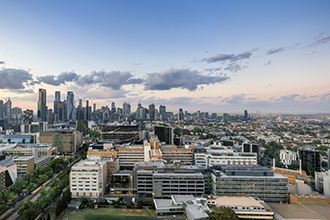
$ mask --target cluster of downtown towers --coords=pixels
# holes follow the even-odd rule
[[[74,94],[72,91],[68,91],[66,100],[61,100],[61,91],[55,91],[55,99],[53,109],[48,109],[47,105],[46,96],[46,89],[39,88],[39,93],[37,119],[39,121],[58,122],[62,122],[80,120],[92,120],[92,112],[96,112],[96,102],[91,107],[89,104],[89,100],[86,100],[86,104],[83,108],[82,99],[79,99],[79,103],[76,109],[76,103],[74,99]],[[142,107],[142,106],[139,102],[136,113],[137,118],[147,118],[151,120],[155,120],[155,114],[157,111],[154,104],[150,104],[148,109]],[[117,113],[118,115],[129,116],[131,113],[131,105],[128,103],[123,103],[123,108],[117,108],[116,110],[115,102],[111,102],[111,109],[108,109],[108,107],[103,107],[100,109],[107,108],[112,114]],[[165,119],[166,107],[160,104],[159,111],[160,119]]]
[[[68,91],[66,100],[61,101],[61,92],[56,90],[55,95],[54,108],[54,112],[52,112],[52,109],[48,109],[46,102],[46,89],[39,89],[39,94],[38,107],[37,116],[38,120],[43,121],[49,121],[49,118],[46,117],[55,117],[50,121],[72,121],[76,119],[79,120],[89,120],[90,118],[91,107],[88,100],[86,100],[86,106],[84,109],[82,106],[82,101],[83,100],[79,99],[79,104],[77,110],[75,107],[74,93],[72,91]],[[96,106],[94,103],[94,111]]]

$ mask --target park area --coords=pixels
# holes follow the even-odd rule
[[[86,208],[88,209],[80,210],[67,210],[65,214],[63,219],[70,220],[90,220],[94,219],[101,220],[109,220],[107,219],[116,220],[143,220],[141,219],[149,220],[153,220],[158,218],[152,217],[151,217],[145,209],[126,209],[104,208],[94,209]]]

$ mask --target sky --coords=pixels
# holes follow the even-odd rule
[[[55,91],[61,91],[61,99],[65,100],[67,91],[73,91],[77,102],[81,99],[96,103],[98,108],[115,102],[117,107],[122,107],[122,103],[129,102],[135,111],[139,102],[145,107],[154,102],[157,109],[160,104],[165,105],[168,111],[177,112],[179,108],[189,112],[197,111],[241,113],[246,109],[251,113],[258,111],[265,113],[330,113],[330,1],[326,0],[307,1],[301,0],[275,0],[218,1],[159,0],[91,1],[69,0],[49,1],[45,0],[33,1],[0,0],[0,99],[5,101],[10,97],[14,107],[37,110],[38,88],[46,88],[48,108],[53,108],[53,104]]]

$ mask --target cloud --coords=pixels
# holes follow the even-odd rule
[[[318,40],[308,46],[313,47],[318,46],[326,43],[330,41],[330,36],[326,37],[325,37],[319,40]]]
[[[221,68],[205,68],[204,70],[209,72],[212,73],[218,71],[219,71],[223,68],[219,67]]]
[[[145,88],[144,90],[169,90],[173,88],[178,88],[187,89],[190,91],[195,91],[198,85],[206,85],[224,82],[230,78],[224,75],[218,76],[208,76],[202,75],[197,71],[192,71],[188,68],[189,69],[171,69],[167,71],[159,73],[148,73],[144,82]]]
[[[64,84],[67,82],[71,82],[77,80],[79,77],[80,76],[73,72],[61,72],[57,77],[53,75],[42,76],[37,78],[38,79],[36,83],[44,83],[55,86],[60,86],[58,85]]]
[[[225,98],[221,101],[224,102],[228,104],[237,104],[241,103],[245,100],[245,96],[247,96],[243,93],[238,95],[233,95]]]
[[[12,90],[25,89],[25,83],[28,83],[33,80],[32,76],[33,75],[28,72],[24,70],[20,69],[8,69],[4,68],[0,70],[0,89],[7,89]]]
[[[231,62],[240,60],[245,59],[249,59],[251,57],[252,53],[250,52],[245,52],[237,55],[233,54],[217,54],[214,56],[207,58],[206,58],[201,61],[205,61],[209,63],[219,62],[226,61],[231,61]]]
[[[301,96],[298,94],[288,94],[290,95],[286,95],[279,97],[281,98],[276,99],[275,101],[287,103],[292,103],[296,101],[295,98]]]
[[[241,70],[242,69],[241,66],[235,63],[231,63],[224,69],[227,70],[228,70],[232,72],[237,72]]]
[[[284,50],[286,49],[284,47],[280,47],[282,48],[271,49],[267,51],[267,55],[278,53],[283,51]]]
[[[0,61],[0,64],[5,64],[5,62],[4,61]]]
[[[108,72],[102,71],[96,72],[94,71],[89,74],[81,77],[77,80],[77,84],[81,86],[90,85],[98,85],[104,87],[110,88],[114,90],[120,90],[122,85],[135,84],[141,84],[143,81],[143,79],[137,78],[131,78],[134,76],[129,72],[114,71]]]
[[[10,90],[10,92],[19,93],[19,94],[26,93],[34,93],[33,89],[20,89],[16,90]]]
[[[270,60],[264,65],[267,66],[273,62]]]

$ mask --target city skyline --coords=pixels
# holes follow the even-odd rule
[[[89,100],[92,107],[95,102],[98,108],[115,102],[118,106],[127,101],[134,112],[139,102],[146,108],[153,102],[156,106],[165,105],[168,111],[177,112],[181,107],[184,111],[233,112],[242,112],[246,109],[250,112],[316,113],[321,112],[328,113],[330,108],[329,70],[330,66],[330,15],[328,11],[330,5],[329,1],[229,1],[192,1],[188,2],[172,1],[165,1],[85,2],[75,1],[27,3],[23,1],[14,1],[3,4],[0,10],[0,18],[5,21],[0,26],[3,32],[0,38],[0,99],[6,100],[9,96],[14,106],[37,111],[38,92],[40,87],[47,90],[47,106],[52,109],[56,91],[61,91],[61,101],[68,91],[73,91],[75,100]]]

